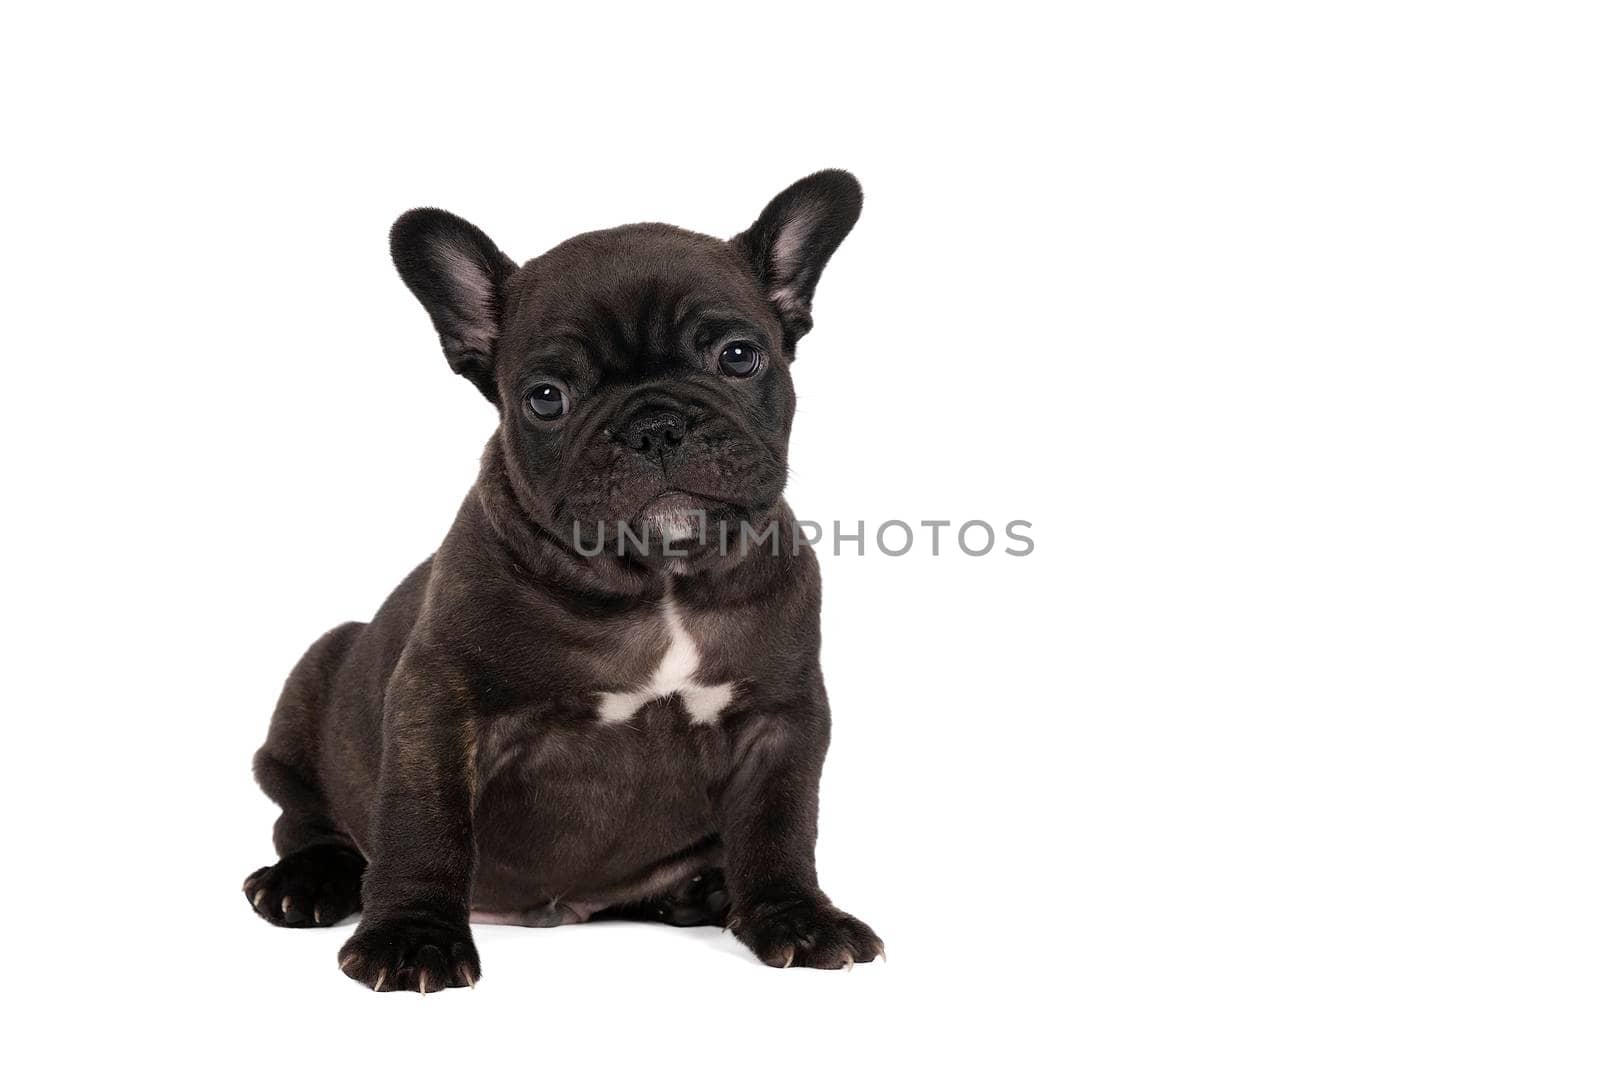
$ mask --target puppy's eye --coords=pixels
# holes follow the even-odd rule
[[[761,367],[762,352],[748,341],[737,341],[724,346],[719,356],[719,366],[724,373],[736,377],[750,377]]]
[[[566,393],[558,386],[551,383],[541,383],[530,389],[525,396],[524,403],[528,411],[535,417],[541,420],[554,420],[566,413],[570,405]]]

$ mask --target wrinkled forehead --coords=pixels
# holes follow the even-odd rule
[[[647,225],[618,228],[573,238],[526,265],[517,275],[506,339],[525,349],[548,343],[579,343],[596,357],[668,356],[688,345],[709,343],[705,336],[725,330],[762,335],[758,339],[771,343],[778,324],[753,274],[736,250],[721,240],[665,226]]]

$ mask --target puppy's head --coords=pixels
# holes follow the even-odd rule
[[[794,399],[790,370],[796,343],[811,327],[811,301],[822,269],[860,215],[861,188],[850,174],[832,169],[804,178],[777,196],[749,229],[728,242],[661,224],[631,225],[574,237],[519,268],[477,227],[444,211],[424,207],[402,215],[391,232],[392,255],[402,277],[432,317],[450,365],[498,407],[505,465],[528,517],[565,541],[593,544],[598,529],[614,542],[621,521],[657,547],[697,536],[701,514],[708,524],[757,522],[777,503],[783,488]]]

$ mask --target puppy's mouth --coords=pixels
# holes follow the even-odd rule
[[[650,498],[633,516],[632,524],[648,529],[665,544],[672,545],[716,540],[716,525],[751,513],[751,503],[677,488],[668,488]]]
[[[673,489],[659,493],[644,504],[635,515],[633,521],[649,528],[668,542],[683,540],[696,536],[707,509],[707,500],[682,490]]]
[[[698,540],[703,536],[705,524],[711,520],[711,512],[722,509],[724,502],[679,489],[669,489],[655,495],[640,508],[633,518],[633,522],[649,529],[668,544]]]

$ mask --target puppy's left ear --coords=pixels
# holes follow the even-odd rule
[[[481,230],[465,220],[438,208],[418,208],[401,215],[390,233],[391,256],[403,280],[431,317],[452,370],[470,380],[492,403],[500,403],[494,380],[494,356],[503,306],[501,284],[518,268]]]
[[[863,199],[860,183],[845,170],[829,169],[804,178],[779,194],[765,209],[755,224],[732,241],[749,259],[782,321],[788,348],[812,328],[811,302],[823,268],[859,218]]]

